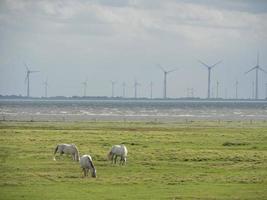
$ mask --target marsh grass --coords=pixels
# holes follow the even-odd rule
[[[170,123],[120,122],[73,122],[69,123],[43,122],[0,122],[0,199],[111,199],[267,199],[267,124],[263,122],[209,122]],[[75,143],[79,148],[80,154],[91,154],[97,169],[98,179],[82,178],[82,172],[77,162],[73,162],[69,156],[58,157],[56,162],[52,160],[54,147],[59,143]],[[129,155],[126,166],[111,165],[106,159],[107,152],[113,144],[125,143],[129,151]]]

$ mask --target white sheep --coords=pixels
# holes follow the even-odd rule
[[[90,169],[91,175],[94,178],[96,178],[96,170],[93,164],[92,159],[90,155],[83,155],[80,159],[80,165],[84,173],[84,177],[88,176],[88,173]]]

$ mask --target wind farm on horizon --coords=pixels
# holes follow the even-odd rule
[[[137,99],[141,98],[152,99],[178,99],[176,98],[170,98],[168,95],[168,76],[178,71],[178,68],[167,69],[160,64],[155,65],[155,72],[157,67],[163,73],[162,86],[162,97],[154,97],[155,83],[151,80],[147,79],[148,84],[143,84],[136,79],[138,78],[134,78],[133,85],[123,81],[121,85],[117,80],[110,80],[111,88],[111,92],[110,96],[103,95],[102,97],[114,98],[131,99]],[[224,62],[221,60],[211,65],[199,59],[197,61],[208,70],[207,81],[207,95],[205,99],[241,99],[238,94],[239,94],[240,83],[237,79],[233,85],[234,94],[230,97],[228,97],[228,91],[225,87],[225,93],[223,98],[222,89],[219,96],[219,86],[222,84],[217,80],[212,88],[212,76],[215,67]],[[262,68],[259,63],[259,53],[258,51],[256,65],[244,73],[244,76],[254,71],[255,71],[255,80],[252,81],[252,91],[251,96],[242,99],[258,100],[260,91],[259,90],[259,71],[267,74],[267,71]],[[26,70],[26,75],[25,79],[26,87],[26,97],[28,98],[33,97],[30,91],[31,85],[30,77],[37,73],[42,73],[38,70],[34,70],[30,69],[28,65],[24,63]],[[196,94],[196,88],[185,86],[186,91],[184,96],[179,98],[186,99],[201,99]],[[90,83],[87,76],[86,79],[81,82],[82,86],[82,94],[79,96],[85,98],[96,97],[94,96],[87,96],[88,84]],[[43,81],[44,89],[44,94],[41,98],[49,98],[48,91],[49,87],[48,80],[47,76],[45,81]],[[142,87],[146,88],[146,96],[139,95],[139,89]],[[121,93],[115,93],[115,87],[121,86]],[[266,90],[261,92],[265,94],[265,100],[267,97],[267,83],[264,85]],[[215,92],[215,86],[216,88],[216,95]]]

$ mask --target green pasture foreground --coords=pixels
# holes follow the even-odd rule
[[[41,200],[60,199],[68,200],[91,199],[171,199],[206,199],[267,199],[267,122],[204,122],[170,123],[120,122],[73,122],[69,123],[33,122],[0,122],[0,199],[6,200],[13,199]],[[78,147],[81,154],[91,154],[97,170],[97,178],[82,178],[82,172],[77,162],[73,162],[70,157],[64,156],[53,162],[52,152],[57,143],[75,143]],[[125,143],[129,152],[126,166],[111,165],[106,159],[107,152],[113,144]]]

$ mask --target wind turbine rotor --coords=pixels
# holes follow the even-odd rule
[[[25,62],[24,64],[25,66],[28,73],[30,71],[28,66]]]
[[[40,71],[29,70],[29,73],[33,73],[40,72]]]
[[[222,60],[218,62],[211,66],[209,67],[213,68],[217,65],[222,62]]]
[[[246,74],[252,71],[253,71],[253,70],[258,68],[258,66],[256,66],[252,68],[246,72],[244,73]]]
[[[159,64],[156,65],[164,72],[166,72],[166,70]]]
[[[169,73],[171,73],[178,70],[177,68],[172,70],[166,71],[167,75]]]
[[[198,60],[200,63],[208,68],[212,68],[210,66],[200,60]]]

